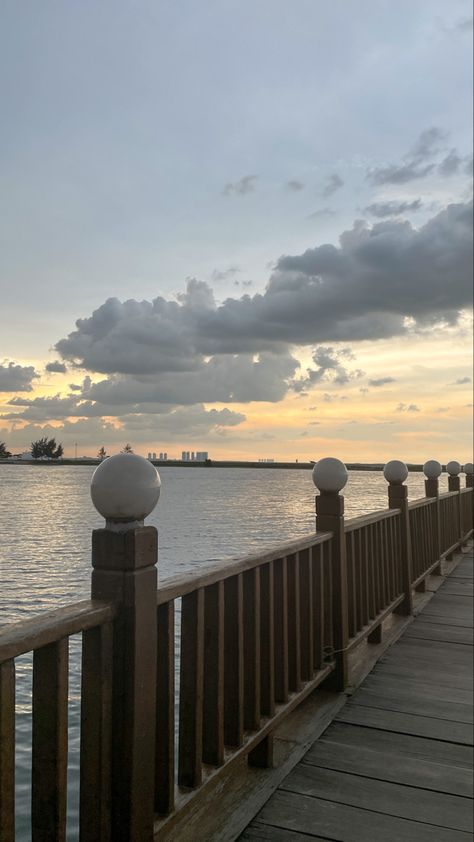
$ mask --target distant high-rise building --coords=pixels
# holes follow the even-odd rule
[[[199,461],[199,462],[208,460],[209,456],[207,451],[197,451],[195,455],[195,461]]]

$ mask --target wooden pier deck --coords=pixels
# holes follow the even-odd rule
[[[287,776],[239,838],[245,842],[302,842],[306,840],[330,840],[334,842],[460,842],[471,842],[473,826],[473,675],[473,554],[471,549],[394,646],[390,648],[322,735]]]

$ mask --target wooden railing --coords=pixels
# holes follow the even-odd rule
[[[188,804],[205,793],[207,786],[245,756],[252,766],[271,766],[273,732],[285,717],[323,682],[327,689],[342,690],[348,683],[348,653],[367,639],[369,645],[381,641],[383,620],[392,612],[410,615],[413,588],[421,589],[428,575],[472,533],[472,487],[407,503],[405,485],[389,486],[389,509],[344,522],[342,496],[324,491],[317,498],[317,533],[260,555],[233,559],[166,580],[156,589],[156,531],[151,527],[136,527],[121,533],[105,529],[93,533],[93,599],[0,628],[0,842],[14,841],[15,657],[33,651],[32,842],[64,842],[66,835],[68,676],[68,638],[82,633],[80,776],[80,842],[145,842],[166,837]]]
[[[84,601],[0,629],[0,840],[7,842],[15,838],[15,657],[33,651],[32,716],[32,762],[31,819],[33,840],[64,839],[66,827],[68,735],[68,643],[71,636],[82,632],[81,730],[80,745],[80,809],[81,839],[107,838],[97,837],[96,828],[110,828],[110,800],[107,796],[110,786],[110,762],[112,731],[112,626],[117,613],[117,605]]]

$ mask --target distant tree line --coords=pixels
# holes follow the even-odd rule
[[[59,459],[63,454],[63,447],[61,443],[57,444],[55,438],[48,439],[47,436],[31,443],[31,454],[34,459],[44,458]]]
[[[0,459],[3,459],[10,458],[12,454],[7,450],[5,442],[0,441]]]

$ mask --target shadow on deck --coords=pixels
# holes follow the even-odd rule
[[[338,712],[329,726],[313,743],[267,801],[251,823],[238,838],[246,842],[258,840],[331,840],[343,842],[402,842],[465,842],[472,839],[473,792],[472,769],[473,722],[472,635],[473,552],[472,546],[396,643],[389,648],[364,681]],[[233,838],[224,834],[219,839]]]

